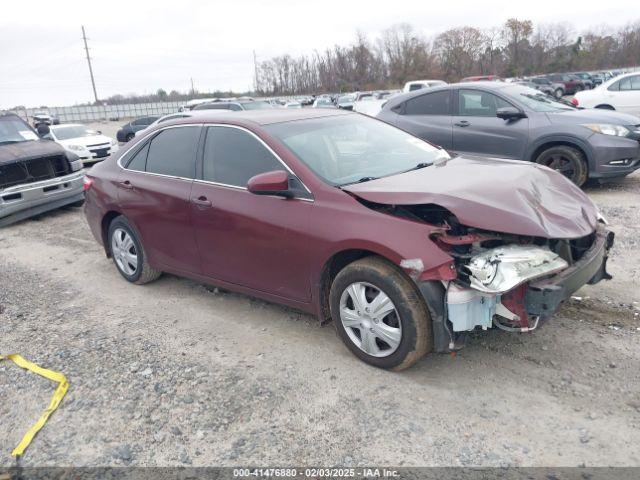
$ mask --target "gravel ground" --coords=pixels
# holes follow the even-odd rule
[[[640,173],[615,184],[587,189],[618,234],[609,267],[615,280],[583,289],[562,308],[555,319],[531,334],[514,334],[493,330],[476,335],[458,356],[431,355],[404,373],[392,373],[368,367],[349,353],[336,336],[332,326],[321,327],[310,315],[168,275],[145,287],[126,284],[92,238],[80,209],[65,209],[16,224],[0,231],[0,353],[19,353],[40,365],[65,373],[71,384],[67,397],[25,453],[23,466],[167,466],[256,465],[533,466],[640,466],[640,301],[637,286],[640,281],[640,209]],[[12,466],[11,450],[46,406],[56,385],[6,362],[0,362],[0,466]]]

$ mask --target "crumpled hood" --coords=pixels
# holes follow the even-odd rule
[[[0,145],[0,164],[8,163],[40,157],[60,154],[64,154],[64,150],[61,146],[50,140],[36,140],[32,141],[27,141],[16,143]]]
[[[366,182],[341,187],[346,191],[367,201],[382,204],[404,205],[433,204],[449,209],[463,225],[491,231],[548,238],[576,238],[585,236],[595,231],[597,220],[597,208],[589,198],[576,186],[560,174],[546,167],[531,163],[471,156],[454,158],[442,164]]]

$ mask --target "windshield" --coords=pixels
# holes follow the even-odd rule
[[[65,140],[87,136],[98,135],[98,132],[81,125],[73,125],[69,126],[58,127],[52,130],[52,131],[57,140]]]
[[[250,102],[242,103],[243,108],[246,110],[269,109],[273,108],[272,105],[267,102],[263,101],[254,101]]]
[[[532,110],[538,112],[550,112],[572,110],[575,109],[567,103],[563,103],[540,91],[523,86],[514,85],[502,89],[501,92]]]
[[[303,162],[317,175],[327,183],[337,186],[383,177],[430,165],[438,160],[450,158],[446,151],[383,122],[362,115],[346,115],[302,120],[303,121],[273,124],[266,127],[267,131],[279,139]]]
[[[13,116],[8,116],[4,117],[0,117],[0,145],[5,144],[22,142],[26,141],[37,140],[38,136],[30,129],[31,128],[18,118]]]

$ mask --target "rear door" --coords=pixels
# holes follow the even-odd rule
[[[523,159],[527,147],[529,123],[528,118],[506,120],[496,117],[497,108],[514,107],[513,105],[502,98],[487,91],[476,89],[458,89],[457,94],[457,113],[453,121],[453,150],[458,152],[488,155],[498,157],[514,159]]]
[[[446,149],[452,149],[452,124],[451,93],[449,89],[432,92],[411,98],[402,104],[397,113],[395,124],[399,127],[421,138]]]
[[[201,126],[172,126],[162,130],[126,159],[125,169],[120,174],[118,199],[122,213],[131,221],[140,234],[145,251],[153,263],[170,270],[199,273],[199,260],[190,217],[190,196],[195,170],[196,155],[201,130]]]

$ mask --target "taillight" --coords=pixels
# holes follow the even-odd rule
[[[90,189],[93,183],[94,179],[85,175],[84,179],[83,180],[83,190],[86,191]]]
[[[579,103],[579,101],[574,97],[571,101],[572,104],[577,107]]]

